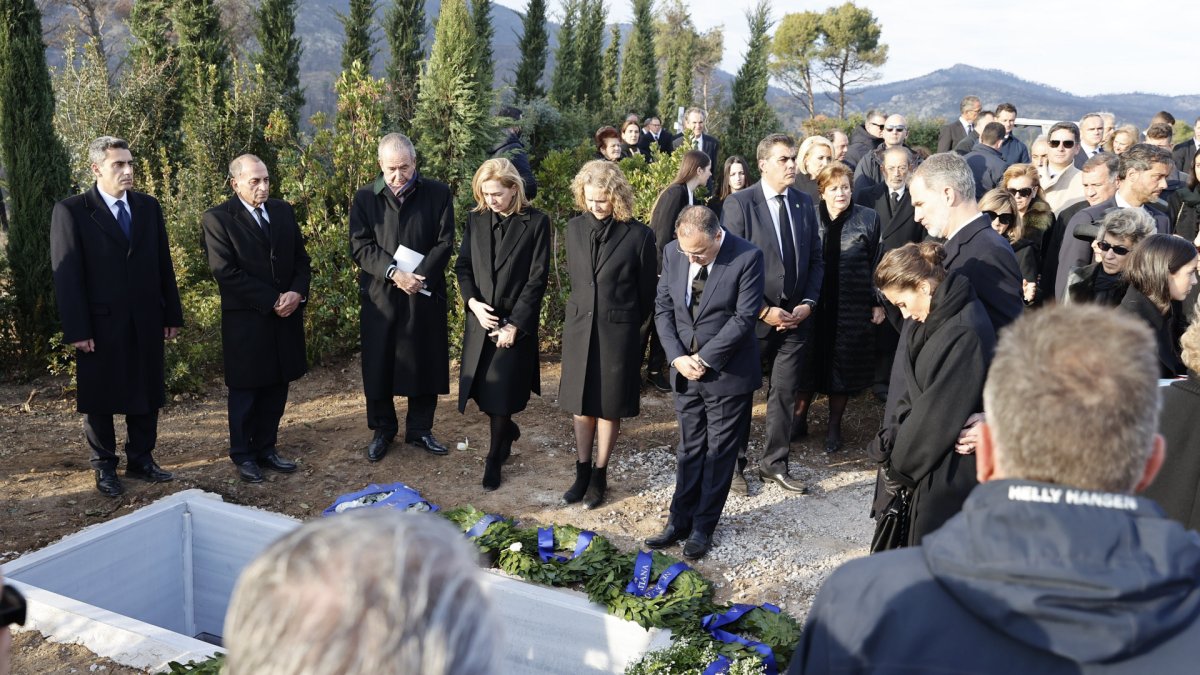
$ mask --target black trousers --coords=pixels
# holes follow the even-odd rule
[[[677,479],[670,509],[672,526],[684,531],[697,531],[711,536],[717,525],[727,498],[739,450],[747,445],[752,409],[752,393],[729,396],[716,396],[708,393],[703,385],[689,381],[685,392],[673,395],[681,436],[677,451]]]
[[[759,340],[764,368],[768,370],[769,382],[767,398],[766,425],[766,442],[760,467],[770,473],[787,473],[787,462],[790,449],[790,436],[797,390],[800,380],[801,369],[805,367],[814,324],[811,317],[794,330],[779,332],[774,330]],[[743,469],[747,463],[746,445],[739,449],[739,469]]]
[[[437,404],[437,395],[408,396],[405,433],[406,440],[412,440],[431,433]],[[378,399],[367,399],[367,407],[368,425],[371,430],[381,432],[388,438],[394,438],[399,429],[394,397]]]
[[[114,418],[113,414],[84,414],[84,434],[91,451],[90,463],[95,470],[115,470],[119,462],[116,449]],[[158,410],[154,409],[146,414],[125,414],[127,437],[124,448],[127,456],[127,466],[142,467],[152,461],[152,452],[156,444]]]
[[[288,394],[288,383],[283,383],[255,388],[229,388],[228,403],[228,413],[230,436],[230,458],[236,464],[264,458],[275,450],[279,423],[286,405]]]

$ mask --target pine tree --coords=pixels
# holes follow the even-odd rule
[[[424,0],[396,0],[385,16],[386,38],[389,44],[390,58],[387,70],[387,77],[393,103],[391,114],[391,127],[403,130],[408,130],[416,106],[421,59],[425,56],[421,45],[426,31],[424,5]]]
[[[343,44],[341,65],[343,70],[348,70],[355,61],[361,62],[369,72],[376,52],[373,48],[376,5],[375,0],[349,0],[349,14],[338,13],[338,19],[343,25],[345,40]]]
[[[577,41],[578,45],[577,49],[580,77],[576,100],[584,105],[588,111],[597,112],[603,104],[602,74],[604,65],[603,58],[603,44],[605,24],[607,13],[603,0],[582,0],[580,7],[580,21]]]
[[[295,30],[296,10],[296,0],[263,0],[256,12],[257,25],[256,34],[260,49],[254,61],[263,68],[266,81],[275,84],[284,101],[284,109],[294,129],[298,127],[301,109],[305,101],[299,78],[300,70],[299,60],[303,50]]]
[[[177,35],[185,110],[196,107],[196,96],[209,95],[213,103],[220,104],[229,90],[231,66],[229,56],[228,39],[220,21],[220,11],[214,0],[178,0],[174,5],[174,28]]]
[[[580,0],[564,0],[563,7],[564,17],[558,33],[558,47],[556,53],[556,62],[551,84],[550,99],[561,110],[576,104],[582,76],[579,66],[579,56],[577,50],[577,26],[580,20]]]
[[[477,60],[477,79],[483,91],[491,91],[493,86],[494,70],[492,42],[494,34],[491,17],[492,3],[488,0],[471,0],[472,20],[477,40],[474,46],[475,56]]]
[[[757,6],[747,13],[750,35],[747,53],[732,85],[732,100],[725,142],[728,154],[739,154],[746,157],[751,156],[761,138],[777,130],[778,121],[774,112],[766,102],[769,75],[768,62],[770,39],[767,33],[771,25],[769,0],[759,0]]]
[[[0,91],[5,92],[0,108],[0,154],[7,169],[12,208],[6,252],[12,273],[9,291],[15,296],[13,323],[17,334],[22,368],[28,375],[43,371],[51,337],[57,328],[49,249],[49,223],[54,204],[69,195],[70,188],[70,160],[53,127],[55,100],[45,56],[41,16],[33,0],[4,0],[0,5]]]
[[[646,116],[654,114],[658,107],[658,94],[657,71],[655,53],[655,32],[652,10],[653,0],[633,0],[633,27],[625,48],[625,53],[618,91],[618,105],[623,111],[640,113]]]
[[[465,0],[444,0],[437,21],[430,56],[422,71],[416,112],[412,125],[423,174],[447,182],[460,198],[469,193],[470,179],[483,159],[496,130],[491,126],[490,97],[481,97],[475,53],[471,47],[476,38]]]
[[[519,46],[521,58],[516,74],[515,89],[516,98],[520,103],[542,97],[546,93],[541,81],[544,73],[548,48],[548,35],[545,28],[546,16],[546,0],[529,0],[523,22],[523,31]]]
[[[129,29],[134,40],[129,49],[129,57],[136,62],[147,64],[160,63],[177,57],[176,49],[168,37],[173,28],[169,11],[168,3],[161,0],[138,0],[131,8],[129,18]]]
[[[609,43],[604,53],[602,74],[603,92],[603,105],[605,110],[609,112],[615,112],[619,80],[620,58],[620,28],[618,24],[612,24],[610,32]]]

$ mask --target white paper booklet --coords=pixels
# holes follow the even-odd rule
[[[424,255],[401,244],[398,247],[393,257],[395,263],[398,270],[409,273],[413,273],[423,260]],[[431,296],[431,292],[427,289],[423,289],[418,292],[426,296]]]

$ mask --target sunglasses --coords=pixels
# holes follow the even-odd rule
[[[1061,145],[1063,148],[1070,149],[1074,147],[1076,143],[1074,140],[1049,140],[1048,143],[1051,148],[1057,148]]]
[[[885,127],[886,126],[882,123],[878,123],[870,122],[868,124],[879,129],[884,129]]]
[[[883,130],[890,132],[902,132],[906,130],[906,126],[886,126]]]
[[[992,220],[999,220],[1000,223],[1006,227],[1011,226],[1015,223],[1015,218],[1014,214],[1006,212],[1007,213],[998,213],[991,211],[984,211],[983,214]]]
[[[1026,188],[1012,189],[1009,190],[1016,196],[1024,198],[1028,198],[1032,196],[1035,190],[1031,187],[1024,187]]]
[[[1113,245],[1104,240],[1100,240],[1096,242],[1098,248],[1103,252],[1111,251],[1120,256],[1124,256],[1130,253],[1131,249],[1124,246],[1117,245]]]
[[[12,624],[24,625],[26,617],[26,600],[17,589],[5,584],[0,591],[0,628],[6,627]]]

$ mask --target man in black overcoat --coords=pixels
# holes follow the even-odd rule
[[[350,214],[350,252],[360,269],[359,275],[363,387],[367,405],[368,426],[375,433],[366,451],[369,461],[382,460],[399,429],[393,397],[400,394],[409,398],[404,440],[434,454],[445,455],[448,449],[434,438],[432,430],[438,395],[449,392],[449,356],[447,326],[447,297],[445,275],[454,244],[453,197],[447,184],[422,177],[417,170],[416,152],[407,136],[392,132],[381,139],[377,153],[382,175],[356,192]],[[422,258],[410,271],[393,259],[400,244]]]
[[[118,461],[113,414],[124,414],[127,430],[125,476],[152,482],[170,481],[173,475],[157,466],[151,454],[156,444],[158,411],[165,402],[164,341],[175,338],[184,320],[160,204],[151,196],[133,191],[133,158],[126,141],[106,136],[94,140],[88,148],[95,183],[91,190],[56,203],[52,215],[50,240],[53,277],[64,342],[76,348],[77,410],[85,415],[84,429],[98,490],[108,496],[119,496],[125,490],[116,472]]]
[[[202,215],[202,242],[221,295],[224,374],[229,393],[230,456],[242,480],[253,483],[263,482],[262,467],[289,474],[296,469],[296,464],[279,456],[276,449],[279,422],[287,401],[288,383],[302,376],[307,370],[303,315],[310,284],[310,263],[291,204],[269,197],[270,179],[266,165],[255,155],[243,155],[230,162],[229,171],[234,197]]]
[[[797,386],[811,340],[813,323],[809,320],[819,298],[823,281],[824,262],[815,207],[809,196],[791,187],[795,177],[797,148],[793,139],[785,134],[773,134],[761,140],[756,151],[761,177],[760,182],[729,196],[723,206],[722,223],[729,232],[754,244],[764,252],[764,290],[757,313],[756,331],[764,363],[771,369],[767,401],[765,450],[759,468],[759,476],[791,492],[805,493],[808,489],[788,476],[788,459]],[[739,454],[733,489],[744,494],[747,488],[741,474],[748,460],[744,445]]]
[[[694,107],[688,109],[685,115],[685,127],[688,133],[674,138],[672,142],[673,150],[690,143],[693,149],[702,150],[709,158],[712,171],[706,184],[707,194],[714,195],[715,177],[722,170],[719,162],[720,144],[718,139],[706,133],[706,122],[707,114],[703,109]]]
[[[762,378],[755,324],[763,293],[763,253],[750,243],[721,229],[716,216],[705,206],[689,206],[680,214],[677,227],[678,238],[666,247],[655,302],[655,322],[671,367],[675,407],[680,429],[675,488],[666,529],[645,541],[648,547],[661,548],[686,539],[682,554],[694,560],[707,554],[735,472],[738,452],[748,441],[753,392],[762,386]]]

